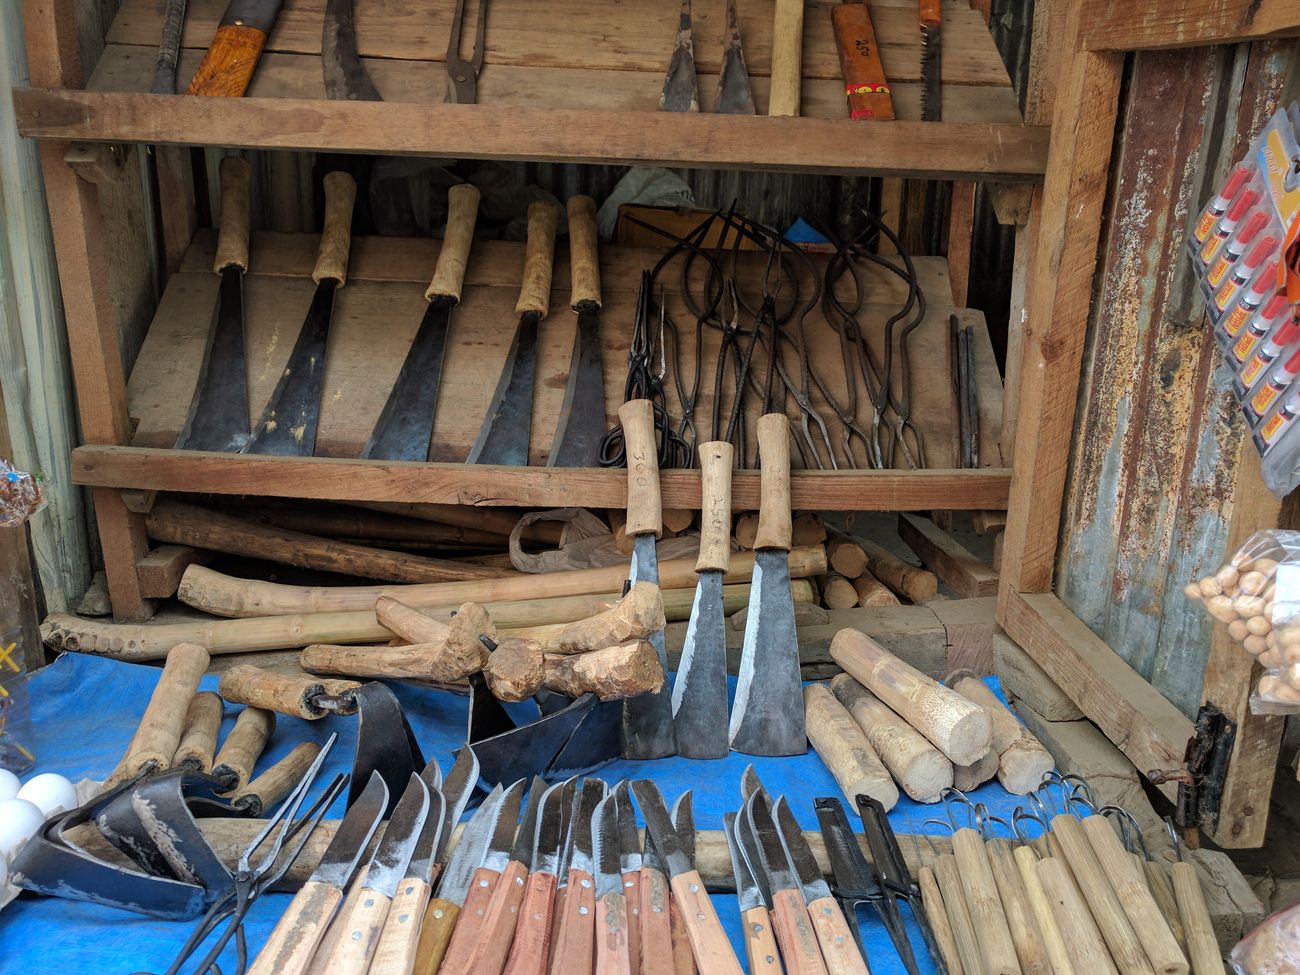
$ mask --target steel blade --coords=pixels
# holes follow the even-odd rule
[[[699,110],[697,73],[693,55],[693,34],[691,0],[683,0],[679,18],[679,27],[674,50],[661,93],[659,107],[661,111],[690,112]]]
[[[592,826],[596,808],[606,793],[605,783],[597,779],[587,778],[583,784],[580,801],[570,826],[572,841],[569,863],[570,869],[577,869],[589,874],[594,874]]]
[[[762,893],[740,848],[737,836],[737,813],[725,813],[724,818],[724,831],[735,879],[737,898],[742,915],[747,911],[760,906],[765,906]]]
[[[439,896],[458,905],[463,904],[474,872],[482,863],[494,830],[504,796],[504,789],[499,784],[492,791],[464,828],[442,876],[438,891]]]
[[[492,832],[481,865],[489,869],[500,871],[507,865],[518,829],[520,806],[526,780],[520,779],[507,788],[500,804],[494,820]]]
[[[328,338],[337,283],[335,279],[325,278],[317,286],[310,307],[285,368],[257,424],[251,440],[242,452],[290,456],[310,456],[314,453]]]
[[[340,890],[346,888],[356,869],[382,818],[388,803],[388,789],[381,775],[374,771],[360,795],[350,806],[309,880],[328,884]]]
[[[733,750],[759,756],[788,756],[805,754],[807,747],[802,685],[787,552],[780,550],[759,550],[755,554],[749,611],[746,621],[736,695],[730,722],[730,745]]]
[[[693,863],[683,848],[675,831],[662,797],[656,785],[648,780],[638,780],[632,783],[632,790],[639,806],[648,832],[653,838],[654,844],[668,875],[675,876],[693,870]]]
[[[668,686],[668,663],[663,630],[659,630],[649,638],[657,654],[665,676],[664,684],[658,692],[641,694],[625,701],[623,709],[623,757],[632,760],[651,760],[671,756],[677,751],[673,727],[671,693]],[[643,580],[658,585],[659,581],[655,536],[651,533],[634,536],[634,547],[630,571],[631,586]]]
[[[620,860],[621,872],[626,873],[639,870],[642,865],[641,845],[636,820],[636,814],[632,802],[628,783],[624,780],[616,790],[618,801],[618,821]]]
[[[734,114],[755,115],[756,109],[742,47],[735,0],[727,0],[727,39],[718,87],[716,92],[713,111],[720,114]]]
[[[646,869],[650,869],[662,874],[666,874],[666,868],[655,844],[651,832],[647,829],[644,834],[642,866]]]
[[[816,798],[815,808],[835,882],[836,895],[847,900],[863,900],[880,896],[882,892],[874,870],[863,855],[841,802],[835,798]]]
[[[677,837],[684,851],[694,865],[696,853],[696,833],[693,814],[693,790],[687,790],[677,797],[672,808],[672,820]]]
[[[435,854],[445,830],[446,800],[439,788],[443,777],[436,760],[431,760],[425,767],[420,776],[429,791],[429,806],[423,827],[407,868],[407,876],[420,879],[427,883],[431,880]]]
[[[539,318],[536,312],[525,312],[521,317],[509,352],[487,413],[467,458],[466,463],[497,464],[515,466],[528,465],[536,365],[536,352]]]
[[[757,791],[750,799],[745,808],[746,823],[755,837],[758,860],[771,891],[797,889],[798,885],[791,865],[763,793]]]
[[[556,873],[560,887],[565,885],[571,860],[574,840],[573,825],[583,796],[575,778],[566,785],[565,798],[561,806],[561,846],[557,856]]]
[[[535,873],[557,874],[560,851],[564,838],[564,813],[566,806],[571,805],[574,780],[570,780],[550,786],[543,798],[541,811],[538,819],[536,836],[530,870]]]
[[[600,306],[593,302],[584,302],[579,307],[576,333],[565,393],[547,466],[592,468],[600,466],[600,446],[606,432],[606,419],[599,319]]]
[[[747,802],[752,794],[763,789],[761,781],[752,763],[747,765],[742,774],[741,783],[741,790],[742,800]]]
[[[775,805],[775,817],[779,830],[782,845],[793,868],[806,904],[830,895],[830,890],[786,798],[782,796]]]
[[[327,0],[325,12],[321,54],[326,92],[328,99],[382,101],[374,86],[358,55],[355,33],[353,0]]]
[[[921,25],[922,121],[941,121],[942,112],[941,79],[941,28],[937,25]]]
[[[593,816],[593,853],[596,898],[622,891],[617,793],[611,793],[601,800]]]
[[[429,807],[429,790],[418,775],[412,774],[402,797],[393,811],[383,838],[370,862],[364,886],[391,899],[395,893],[397,886],[406,873],[406,869],[418,841]]]
[[[539,808],[547,788],[545,781],[539,776],[535,776],[530,784],[527,802],[509,856],[510,860],[528,866],[532,861],[537,840]]]
[[[250,439],[243,306],[243,269],[233,264],[221,271],[217,302],[197,386],[186,422],[176,444],[178,449],[239,452]]]
[[[749,822],[745,807],[742,807],[741,813],[737,815],[735,836],[743,859],[765,905],[770,907],[772,903],[772,890],[766,873],[762,865],[757,838]]]
[[[442,772],[439,764],[435,758],[429,760],[421,773],[421,777],[430,789],[441,789],[443,778]]]
[[[447,826],[439,840],[436,857],[439,862],[445,862],[447,847],[451,834],[461,818],[469,798],[479,778],[479,769],[477,757],[472,748],[465,746],[458,750],[456,759],[441,788],[446,808],[445,817]]]
[[[695,759],[714,759],[726,757],[729,750],[729,734],[727,710],[726,623],[723,605],[723,572],[709,570],[699,573],[691,613],[671,694],[674,727],[679,755]]]
[[[455,302],[449,298],[435,297],[428,305],[406,358],[378,420],[361,454],[361,458],[424,461],[428,458],[445,354],[450,312]]]

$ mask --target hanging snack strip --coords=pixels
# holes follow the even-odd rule
[[[1261,457],[1265,483],[1275,492],[1284,496],[1300,481],[1300,425],[1294,422],[1300,411],[1300,319],[1296,316],[1300,293],[1300,151],[1294,119],[1300,118],[1300,111],[1293,104],[1290,115],[1279,109],[1257,138],[1246,157],[1233,169],[1224,185],[1200,214],[1186,243],[1216,337],[1230,371],[1235,392]]]

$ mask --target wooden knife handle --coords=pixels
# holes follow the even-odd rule
[[[641,975],[674,975],[671,915],[671,895],[666,877],[659,871],[643,867],[640,871],[640,910],[638,920],[638,934]]]
[[[822,897],[807,904],[807,911],[828,972],[832,975],[871,975],[838,902],[832,897]]]
[[[922,25],[929,27],[938,26],[941,22],[941,5],[940,0],[918,0],[919,19]]]
[[[513,941],[503,975],[545,975],[550,957],[552,921],[557,883],[557,877],[548,873],[536,873],[528,876]]]
[[[320,745],[309,740],[298,744],[283,758],[231,795],[232,804],[239,805],[254,804],[253,814],[259,816],[286,796],[301,779],[320,752]]]
[[[802,51],[804,39],[804,12],[805,0],[775,0],[770,91],[768,116],[798,116],[800,112],[800,100],[802,76]]]
[[[188,766],[197,771],[206,772],[211,769],[223,713],[223,703],[220,695],[213,692],[199,692],[191,698],[185,716],[182,734],[172,760],[172,767]]]
[[[464,902],[460,909],[460,916],[453,934],[440,970],[441,975],[469,975],[476,971],[477,953],[481,947],[489,908],[501,874],[494,870],[480,867],[474,873]]]
[[[520,315],[531,312],[543,319],[548,315],[553,266],[554,246],[558,216],[556,205],[546,201],[536,201],[529,205],[527,239],[521,289],[515,310]]]
[[[734,448],[728,441],[715,441],[699,445],[702,505],[700,528],[700,546],[695,571],[727,571],[729,567],[732,517],[731,500],[731,482],[734,457]]]
[[[832,8],[832,21],[851,120],[870,119],[891,120],[895,118],[890,88],[881,63],[877,41],[867,3],[846,2]]]
[[[429,885],[414,877],[406,877],[399,884],[389,909],[369,970],[369,975],[409,975],[414,969],[422,922],[431,892]]]
[[[672,947],[672,975],[698,975],[694,954],[682,909],[674,899],[670,898],[670,928]]]
[[[1008,922],[981,835],[972,829],[965,828],[954,831],[952,838],[953,853],[960,872],[967,909],[977,932],[990,975],[1000,975],[1005,972],[1019,973],[1019,963]]]
[[[569,199],[567,206],[569,230],[571,272],[571,308],[576,311],[583,304],[601,305],[601,296],[596,215],[597,210],[595,202],[590,196],[580,195]]]
[[[692,870],[671,877],[670,884],[673,895],[682,911],[695,960],[696,967],[708,975],[742,975],[742,968],[723,929],[699,873]]]
[[[348,889],[341,905],[336,911],[321,939],[306,971],[308,975],[328,975],[328,960],[341,936],[342,929],[361,895],[368,872],[368,864],[361,866]]]
[[[767,413],[758,419],[758,436],[761,467],[760,484],[760,517],[753,548],[789,550],[791,546],[792,528],[790,480],[789,420],[784,413]]]
[[[125,754],[107,784],[114,785],[133,777],[148,767],[166,771],[174,756],[182,735],[190,701],[196,693],[199,681],[209,665],[209,654],[204,648],[192,643],[179,643],[169,651],[163,669],[137,729]]]
[[[479,934],[479,945],[474,954],[473,972],[477,975],[502,975],[516,933],[521,903],[525,895],[528,871],[523,864],[513,860],[508,863],[497,882]]]
[[[559,931],[564,919],[568,890],[567,883],[563,886],[558,886],[557,878],[557,888],[553,903],[550,943],[552,947],[551,956],[548,962],[548,971],[553,975],[559,975],[559,969],[556,964],[553,948],[559,939]]]
[[[628,938],[628,917],[625,897],[619,890],[604,895],[597,900],[595,908],[595,954],[594,969],[595,975],[632,975]]]
[[[277,17],[281,3],[277,0],[232,0],[221,20],[200,66],[187,89],[188,95],[238,97],[243,95],[250,81],[263,47]]]
[[[593,972],[594,920],[595,901],[593,877],[584,871],[570,868],[566,891],[551,957],[560,964],[552,970],[556,975],[589,975]]]
[[[1187,942],[1188,952],[1195,975],[1223,975],[1224,969],[1218,945],[1195,865],[1189,862],[1179,861],[1171,865],[1172,882]]]
[[[828,975],[811,923],[806,906],[797,890],[773,891],[770,916],[776,939],[780,946],[787,970],[792,975]]]
[[[371,889],[363,889],[349,915],[339,917],[342,922],[339,937],[326,961],[326,970],[332,975],[367,975],[369,966],[378,944],[389,911],[390,899],[384,895]]]
[[[1060,930],[1068,934],[1070,958],[1075,972],[1082,974],[1116,975],[1116,968],[1093,915],[1073,879],[1069,868],[1064,860],[1049,856],[1037,861],[1036,870]]]
[[[246,272],[249,265],[250,168],[246,160],[238,156],[226,156],[221,159],[219,166],[221,197],[220,223],[213,270],[218,274],[230,266],[237,266]]]
[[[247,971],[247,975],[303,975],[307,968],[343,896],[338,888],[316,881],[308,881],[299,890],[275,926],[264,946]]]
[[[275,715],[271,712],[257,707],[246,707],[239,713],[234,726],[213,761],[213,775],[232,783],[230,791],[236,791],[249,781],[253,770],[275,725]]]
[[[480,198],[480,190],[468,183],[461,183],[449,189],[447,224],[432,280],[425,292],[426,299],[447,298],[459,303],[473,239]]]
[[[967,975],[963,969],[956,939],[945,902],[932,867],[923,864],[917,871],[917,883],[921,892],[923,909],[932,931],[943,962],[950,975]]]
[[[627,931],[628,951],[632,973],[640,973],[640,912],[641,908],[640,889],[640,869],[622,873],[623,889],[627,918]]]
[[[619,409],[618,413],[623,433],[628,475],[628,491],[627,516],[624,532],[629,538],[653,532],[658,539],[662,532],[662,516],[657,449],[654,424],[653,406],[649,400],[640,399],[626,402]]]
[[[412,975],[435,975],[439,972],[455,929],[460,911],[459,906],[448,900],[433,897],[426,908],[416,952],[416,964]]]
[[[318,247],[318,254],[312,277],[317,284],[326,279],[334,279],[340,289],[345,285],[350,249],[352,216],[356,193],[356,185],[351,175],[341,171],[334,171],[325,175],[323,182],[325,194],[325,212],[322,232]]]
[[[750,975],[784,975],[778,950],[767,909],[761,905],[742,913],[741,917]]]

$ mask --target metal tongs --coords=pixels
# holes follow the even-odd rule
[[[479,0],[475,30],[475,45],[469,61],[460,57],[460,48],[465,0],[457,0],[452,21],[445,65],[451,84],[451,100],[458,104],[475,104],[477,100],[477,81],[484,62],[485,23],[488,0]]]

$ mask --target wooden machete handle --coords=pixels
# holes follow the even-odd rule
[[[692,870],[671,877],[670,884],[673,895],[682,911],[696,964],[700,971],[712,975],[742,975],[742,968],[723,929],[699,873]]]
[[[631,965],[628,938],[628,918],[625,898],[621,892],[615,891],[604,895],[597,900],[595,908],[595,956],[594,967],[595,975],[631,975]]]
[[[416,963],[412,975],[435,975],[439,972],[459,917],[460,907],[450,901],[440,898],[432,898],[425,911],[416,953]]]
[[[389,909],[380,938],[368,971],[370,975],[410,975],[414,968],[422,922],[430,895],[431,888],[419,878],[406,877],[399,884]]]
[[[449,189],[447,225],[432,280],[425,292],[426,299],[445,298],[456,303],[460,301],[467,263],[473,240],[480,197],[479,189],[468,183],[461,183]]]
[[[1225,971],[1210,917],[1195,865],[1189,862],[1179,861],[1171,864],[1172,883],[1183,925],[1193,972],[1197,975],[1221,975]]]
[[[306,741],[298,744],[282,759],[230,796],[233,805],[247,809],[253,816],[260,816],[285,797],[300,780],[320,752],[320,747],[316,742]]]
[[[595,201],[590,196],[580,195],[569,199],[567,206],[569,230],[571,273],[571,308],[576,311],[581,305],[588,304],[601,305],[601,297]]]
[[[230,791],[236,791],[249,781],[253,770],[275,725],[275,715],[271,712],[257,707],[246,707],[238,716],[234,727],[222,745],[214,760],[212,774],[230,783]]]
[[[351,175],[340,170],[326,174],[323,181],[325,194],[325,212],[317,259],[312,276],[316,284],[328,278],[335,280],[339,289],[345,285],[350,249],[352,216],[356,193],[356,185]]]
[[[807,911],[828,972],[832,975],[871,975],[838,902],[832,897],[824,897],[808,903]]]
[[[276,925],[264,946],[247,971],[247,975],[303,975],[307,968],[343,896],[337,887],[317,881],[309,881],[301,887]]]
[[[750,975],[784,975],[777,946],[772,929],[771,922],[767,909],[761,905],[742,913],[741,917]]]
[[[236,266],[247,272],[249,265],[250,175],[250,167],[246,160],[237,156],[226,156],[221,159],[219,166],[221,197],[220,220],[213,271],[219,274],[228,267]]]
[[[593,967],[595,895],[593,879],[590,874],[578,869],[570,869],[567,885],[553,947],[552,958],[561,964],[551,970],[558,975],[591,975]]]
[[[758,419],[758,437],[761,466],[760,485],[760,518],[753,548],[790,550],[792,531],[790,473],[789,421],[784,413],[768,413]]]
[[[180,742],[190,702],[209,663],[209,654],[204,648],[192,643],[179,643],[169,651],[163,668],[140,723],[125,754],[107,784],[113,785],[133,777],[148,768],[165,770],[169,768]]]
[[[774,14],[771,73],[768,116],[799,116],[802,75],[802,52],[804,37],[804,0],[776,0]]]
[[[527,880],[513,941],[503,975],[545,975],[550,954],[552,922],[557,879],[552,873],[533,873]]]
[[[546,201],[536,201],[529,205],[526,251],[520,292],[515,311],[521,315],[531,312],[543,319],[548,315],[553,266],[554,246],[558,216],[556,205]]]
[[[659,871],[643,867],[640,871],[639,893],[641,905],[638,918],[638,937],[641,975],[674,975],[672,930],[671,919],[671,896],[666,876]]]
[[[184,728],[170,767],[187,766],[197,771],[206,772],[211,769],[223,713],[223,704],[221,696],[214,692],[199,692],[191,698],[184,721]]]
[[[519,912],[526,890],[528,870],[522,863],[511,860],[500,874],[480,930],[477,947],[473,955],[472,971],[477,975],[502,975],[519,920]]]
[[[440,970],[440,975],[473,975],[477,970],[478,953],[488,932],[486,925],[488,910],[501,876],[497,871],[480,867],[474,873],[454,931]]]
[[[729,567],[732,517],[731,502],[731,476],[734,459],[734,447],[727,441],[712,441],[699,446],[701,470],[701,500],[700,545],[695,571],[727,571]]]
[[[807,909],[798,891],[793,889],[773,891],[770,917],[776,939],[780,946],[787,970],[792,975],[827,975],[827,970],[811,924]]]
[[[386,921],[391,901],[388,897],[372,889],[363,889],[350,913],[339,918],[343,923],[340,935],[326,961],[326,970],[332,975],[366,975]]]
[[[648,399],[626,401],[619,409],[618,413],[622,429],[628,473],[628,492],[627,515],[624,531],[629,538],[653,532],[657,539],[662,533],[662,516],[657,449],[655,434],[653,407]]]

